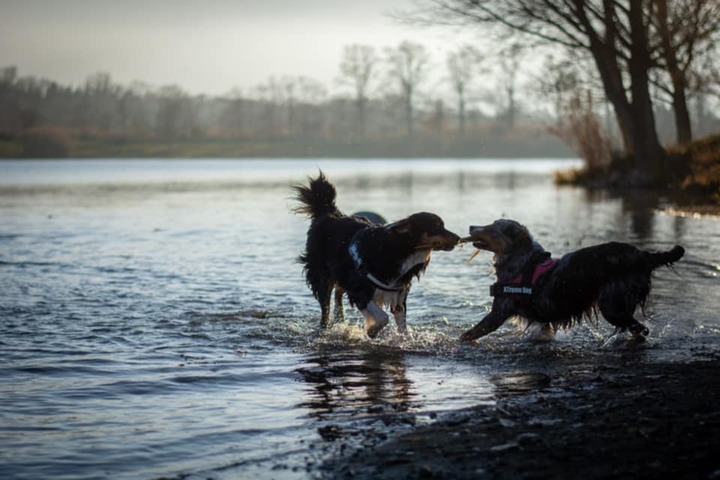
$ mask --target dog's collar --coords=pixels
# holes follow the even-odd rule
[[[498,282],[490,286],[490,296],[505,296],[523,298],[528,298],[532,296],[534,292],[534,287],[540,278],[554,269],[560,260],[550,258],[550,253],[544,252],[541,254],[533,256],[524,268],[522,273],[512,280],[505,283]]]
[[[353,237],[349,246],[348,251],[359,272],[365,276],[375,287],[385,291],[394,292],[404,291],[405,287],[396,287],[383,282],[373,275],[364,264],[358,250],[358,238],[362,230],[359,230]]]

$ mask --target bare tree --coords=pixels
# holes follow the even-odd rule
[[[521,68],[522,52],[522,45],[515,43],[501,52],[499,65],[501,73],[500,79],[501,87],[505,94],[505,102],[503,116],[506,122],[506,127],[512,130],[515,126],[518,108],[516,100],[517,78]]]
[[[656,61],[664,74],[665,81],[656,82],[658,87],[670,95],[674,114],[678,145],[692,141],[692,128],[687,96],[707,80],[701,73],[703,67],[702,63],[707,57],[707,53],[712,51],[717,43],[720,30],[720,3],[715,0],[657,0],[649,3],[649,12],[658,53]]]
[[[459,134],[464,135],[466,128],[466,106],[468,90],[472,81],[478,72],[480,63],[483,58],[479,50],[470,45],[465,45],[449,53],[447,59],[447,64],[453,89],[457,97],[458,119]]]
[[[606,127],[604,127],[595,111],[595,104],[593,92],[593,83],[583,70],[584,64],[581,58],[561,58],[557,60],[552,57],[547,57],[540,80],[541,92],[552,100],[557,116],[555,123],[549,127],[549,132],[561,139],[575,151],[584,161],[588,171],[600,171],[609,165],[613,156],[614,145]]]
[[[172,140],[191,137],[195,124],[195,111],[192,104],[192,98],[177,85],[168,85],[160,88],[158,95],[160,101],[156,119],[156,131],[161,138]]]
[[[398,82],[403,105],[407,135],[412,136],[414,129],[414,102],[418,87],[426,77],[429,60],[429,55],[423,45],[407,41],[403,41],[397,48],[386,48],[386,54],[390,77]]]
[[[87,93],[101,94],[105,94],[110,93],[113,86],[110,74],[105,72],[97,72],[97,73],[90,75],[86,78],[85,88]]]
[[[285,133],[291,137],[295,132],[294,130],[296,122],[296,112],[297,106],[296,91],[298,88],[298,78],[293,76],[284,76],[279,79],[278,86],[280,90],[280,95],[284,102],[286,111],[285,120]]]
[[[360,138],[364,138],[366,133],[366,107],[368,100],[368,92],[375,74],[375,69],[378,59],[374,47],[365,45],[353,44],[345,47],[343,51],[343,57],[340,67],[340,76],[339,81],[344,84],[351,86],[354,90],[357,128],[356,132]]]
[[[424,14],[424,21],[452,22],[470,25],[496,26],[509,33],[519,34],[526,39],[531,38],[557,46],[587,51],[593,58],[606,95],[613,106],[622,133],[625,150],[634,156],[638,182],[646,182],[658,171],[665,155],[658,138],[649,85],[653,59],[651,55],[649,33],[648,0],[425,0],[432,6],[430,14]]]
[[[327,91],[321,82],[312,78],[304,76],[298,76],[296,80],[295,98],[297,103],[296,108],[298,112],[296,116],[296,120],[298,124],[297,130],[305,137],[311,136],[318,137],[322,135],[322,120],[321,105],[327,97]]]
[[[5,86],[10,86],[14,84],[18,76],[18,70],[16,66],[12,66],[8,67],[4,67],[0,68],[0,85]]]
[[[248,115],[248,100],[243,96],[242,91],[238,88],[233,88],[229,93],[227,103],[220,115],[221,122],[225,127],[231,131],[231,135],[238,138],[242,138],[245,133],[246,124]]]
[[[105,72],[98,72],[87,77],[85,84],[85,94],[82,101],[85,102],[84,109],[87,115],[87,121],[92,125],[106,131],[111,129],[113,116],[119,108],[119,97],[120,87],[113,84],[110,74]]]
[[[260,115],[261,119],[260,126],[261,136],[267,139],[275,139],[282,135],[282,129],[280,125],[279,111],[283,101],[283,89],[281,85],[275,77],[271,77],[266,83],[262,83],[256,86],[252,91],[253,97],[257,100],[262,111]]]

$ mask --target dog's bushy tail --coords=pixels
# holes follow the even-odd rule
[[[321,170],[318,177],[314,179],[310,178],[307,186],[303,185],[294,186],[293,189],[295,193],[294,199],[300,204],[293,209],[295,213],[306,215],[313,218],[338,212],[335,203],[336,195],[336,191],[333,185],[327,180]]]
[[[671,266],[675,262],[682,258],[685,252],[684,247],[677,245],[670,250],[665,252],[649,253],[648,261],[651,269],[655,269],[661,266]]]

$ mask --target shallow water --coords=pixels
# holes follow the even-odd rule
[[[685,362],[714,355],[720,346],[720,322],[715,308],[720,302],[720,221],[716,218],[677,217],[662,213],[663,200],[645,195],[623,199],[552,185],[552,171],[570,164],[557,161],[221,161],[171,160],[167,161],[112,161],[0,162],[0,477],[5,478],[288,478],[313,478],[312,466],[322,461],[335,434],[382,428],[387,413],[407,412],[418,423],[469,405],[491,404],[499,397],[544,387],[546,377],[572,367],[662,361]],[[482,318],[491,303],[485,292],[493,281],[488,253],[467,264],[472,247],[436,253],[424,277],[414,285],[408,302],[411,337],[401,338],[390,327],[374,342],[363,337],[360,316],[348,310],[348,322],[321,333],[318,328],[319,308],[307,289],[295,258],[304,246],[307,221],[291,213],[290,186],[316,173],[319,166],[338,187],[338,205],[343,211],[374,210],[393,220],[417,211],[433,211],[444,218],[447,228],[464,235],[469,224],[484,224],[503,216],[524,222],[544,247],[556,255],[603,241],[624,240],[649,249],[667,249],[678,242],[688,252],[673,270],[656,271],[646,322],[651,331],[647,344],[637,349],[602,348],[613,329],[602,321],[579,326],[547,346],[524,343],[510,326],[472,345],[458,344],[457,336]]]

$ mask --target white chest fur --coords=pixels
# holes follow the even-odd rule
[[[403,303],[407,295],[408,288],[398,291],[388,291],[377,288],[374,294],[373,301],[381,308],[388,308],[392,309]]]
[[[374,302],[382,308],[394,308],[403,303],[407,295],[410,285],[398,291],[389,291],[380,289],[376,289],[374,295]],[[388,282],[388,286],[395,288],[397,281],[401,278],[417,265],[424,264],[430,261],[432,251],[428,248],[423,250],[419,250],[406,258],[402,265],[398,276],[390,282]]]
[[[407,258],[406,258],[401,267],[400,272],[398,279],[404,275],[409,271],[416,266],[420,264],[424,264],[430,261],[431,257],[432,251],[431,249],[424,249],[422,250],[418,250],[411,255]]]

